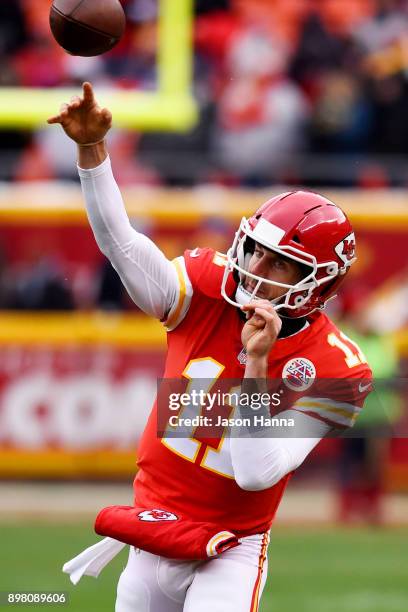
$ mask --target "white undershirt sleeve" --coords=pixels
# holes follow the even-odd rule
[[[230,444],[232,463],[236,482],[242,489],[250,491],[257,491],[266,489],[274,485],[286,475],[300,466],[308,455],[319,442],[332,428],[327,424],[295,410],[287,410],[279,413],[279,418],[293,419],[296,425],[291,430],[291,437],[281,438],[269,438],[255,435],[250,437],[231,437]],[[313,432],[313,437],[303,437],[306,431]]]
[[[176,269],[155,244],[146,236],[136,231],[130,224],[119,188],[112,173],[109,157],[94,169],[83,169],[78,167],[88,218],[98,245],[103,254],[108,258],[120,277],[133,301],[146,313],[163,320],[179,300],[180,288]]]

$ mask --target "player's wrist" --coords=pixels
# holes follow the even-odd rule
[[[85,147],[85,148],[92,147],[105,143],[105,135],[103,138],[94,142],[83,143],[77,142],[77,146],[80,148]]]
[[[90,169],[94,168],[99,165],[107,158],[108,154],[105,144],[105,139],[104,139],[98,143],[85,145],[80,145],[79,142],[77,147],[78,153],[78,164],[80,168],[85,169]]]
[[[250,378],[262,378],[267,376],[268,366],[268,354],[247,353],[246,367],[245,372],[245,377]]]

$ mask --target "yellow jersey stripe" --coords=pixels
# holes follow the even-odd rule
[[[179,284],[179,297],[177,305],[174,311],[170,316],[165,323],[165,327],[171,328],[177,324],[184,302],[186,295],[186,283],[181,265],[177,258],[172,261],[172,263],[176,270],[178,278]]]
[[[353,407],[352,409],[347,409],[336,407],[330,404],[322,404],[315,402],[299,402],[294,405],[294,409],[305,410],[309,410],[317,412],[323,412],[335,415],[341,416],[347,419],[352,419],[362,410],[357,407]]]

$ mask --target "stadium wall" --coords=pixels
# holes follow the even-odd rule
[[[165,348],[165,334],[161,324],[134,312],[118,313],[86,312],[82,311],[67,313],[2,312],[0,318],[0,478],[98,478],[129,479],[134,474],[137,444],[155,394],[157,377],[162,373]],[[80,191],[76,186],[54,184],[45,186],[0,186],[0,243],[8,266],[16,270],[36,250],[38,255],[56,256],[65,262],[68,278],[72,280],[79,269],[88,268],[92,276],[104,261],[96,246],[83,209]],[[123,190],[129,214],[134,225],[152,237],[169,257],[177,256],[187,247],[210,244],[220,250],[227,248],[240,217],[248,214],[272,193],[261,191],[227,190],[216,188],[176,191],[133,188]],[[402,275],[401,254],[405,253],[408,227],[408,214],[403,193],[338,192],[328,194],[349,212],[357,232],[359,261],[350,278],[351,285],[364,290],[364,300],[367,307],[391,293]],[[408,488],[408,461],[407,444],[396,441],[392,450],[388,479],[394,489]],[[392,334],[402,359],[408,359],[408,332],[402,328]]]

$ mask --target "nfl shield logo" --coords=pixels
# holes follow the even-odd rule
[[[309,388],[313,384],[316,374],[316,369],[313,363],[309,360],[302,357],[292,359],[285,364],[282,373],[282,378],[285,385],[292,390],[297,391],[303,391]]]

